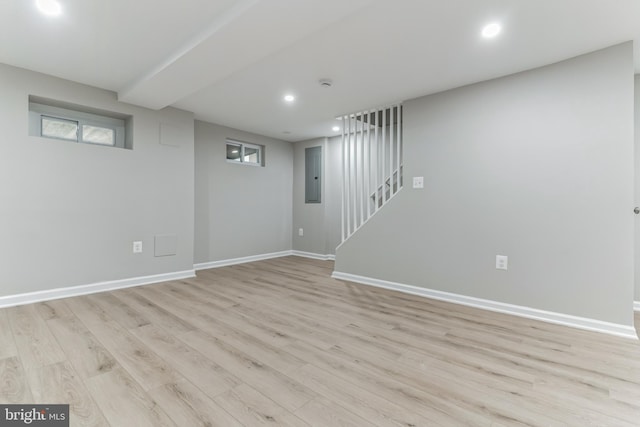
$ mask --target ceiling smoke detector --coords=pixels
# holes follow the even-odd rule
[[[332,80],[330,79],[320,79],[319,82],[320,86],[324,88],[328,88],[332,86]]]

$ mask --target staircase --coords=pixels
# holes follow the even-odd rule
[[[393,188],[391,185],[391,179],[387,178],[384,185],[380,185],[377,191],[371,194],[370,199],[373,208],[372,211],[375,211],[377,200],[377,208],[379,209],[384,204],[384,200],[390,199],[391,195],[397,193],[399,187],[398,186],[402,187],[403,183],[402,170],[402,164],[400,167],[400,183],[398,183],[398,170],[396,169],[393,174]]]
[[[342,150],[342,243],[361,227],[403,188],[402,145],[402,106],[397,104],[391,106],[343,116]]]

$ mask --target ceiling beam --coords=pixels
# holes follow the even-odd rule
[[[162,62],[118,93],[118,100],[156,110],[170,105],[195,92],[214,84],[332,24],[366,6],[374,0],[325,0],[321,2],[306,0],[241,0],[221,14],[205,29]]]

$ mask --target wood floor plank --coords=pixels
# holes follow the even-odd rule
[[[286,427],[312,427],[311,424],[307,423],[297,416],[291,413],[285,413],[287,414],[280,415],[278,419],[279,426]]]
[[[248,317],[253,316],[254,318],[264,320],[270,325],[277,326],[280,331],[286,335],[297,340],[304,340],[313,342],[314,345],[327,349],[336,344],[348,333],[347,328],[343,327],[337,328],[329,326],[326,323],[307,313],[299,313],[289,309],[280,302],[271,299],[267,300],[263,300],[258,303],[247,301],[234,307],[234,311]],[[293,341],[289,341],[281,344],[285,345]]]
[[[228,308],[213,308],[208,303],[202,301],[209,301],[206,297],[198,299],[194,296],[183,294],[182,300],[171,299],[168,294],[151,291],[146,293],[148,298],[169,311],[182,316],[189,315],[192,324],[203,330],[214,328],[230,342],[240,349],[250,353],[259,352],[264,353],[259,357],[270,358],[272,367],[283,366],[282,372],[291,368],[295,369],[305,363],[294,360],[291,355],[279,353],[278,347],[293,341],[284,334],[278,331],[264,329],[264,319],[255,319],[251,322],[251,316],[237,309],[237,304],[232,310]],[[250,331],[245,330],[254,326]],[[268,322],[273,326],[273,322]]]
[[[268,342],[275,346],[282,346],[294,341],[292,338],[281,332],[279,327],[275,328],[261,319],[256,319],[251,316],[247,316],[235,309],[211,307],[205,303],[201,306],[203,300],[207,300],[204,296],[200,300],[195,296],[183,296],[179,300],[167,293],[151,290],[145,295],[160,306],[173,313],[180,316],[188,316],[191,323],[200,330],[212,330],[221,322],[237,326],[237,328],[264,342]]]
[[[175,383],[168,384],[150,391],[149,393],[161,407],[178,426],[203,427],[242,427],[243,425],[204,393],[188,381],[183,380]]]
[[[539,395],[543,395],[548,402],[547,409],[555,407],[551,402],[562,402],[562,407],[566,416],[565,421],[576,424],[580,422],[584,425],[594,425],[612,423],[617,426],[624,426],[633,427],[638,425],[638,416],[640,412],[640,406],[623,401],[611,398],[609,393],[602,395],[598,392],[596,397],[588,391],[588,386],[576,387],[572,384],[568,384],[551,378],[539,380],[534,387],[534,391]]]
[[[554,349],[542,348],[536,345],[526,345],[514,346],[508,341],[500,337],[491,337],[491,344],[504,352],[536,361],[547,362],[558,359],[553,365],[559,369],[583,372],[587,370],[589,374],[597,377],[616,378],[621,381],[625,382],[630,373],[634,375],[640,374],[640,361],[618,359],[624,362],[624,367],[613,362],[618,358],[614,355],[609,355],[608,359],[609,363],[603,364],[600,358],[594,357],[594,353],[585,354],[574,347],[570,347],[562,349]],[[448,337],[462,338],[471,343],[476,343],[489,335],[479,333],[471,334],[467,331],[456,331],[447,333]]]
[[[226,343],[217,337],[200,331],[193,331],[179,336],[179,338],[192,347],[213,357],[216,362],[245,382],[264,394],[273,398],[276,402],[289,410],[293,411],[314,398],[316,394],[287,376],[264,364],[260,361]]]
[[[415,413],[407,410],[386,399],[357,386],[346,380],[327,371],[308,364],[296,371],[294,377],[303,384],[330,400],[338,403],[364,419],[371,425],[384,426],[388,425],[407,426],[431,425],[437,421],[423,418]]]
[[[490,410],[492,414],[507,419],[514,418],[514,410],[517,410],[518,418],[530,423],[537,420],[548,425],[564,425],[566,417],[548,418],[549,408],[562,409],[554,404],[558,399],[541,399],[539,393],[530,393],[536,388],[541,389],[540,379],[536,379],[533,384],[524,384],[514,381],[510,381],[510,377],[501,377],[491,369],[495,364],[485,364],[486,370],[479,370],[469,366],[456,365],[454,369],[450,369],[452,363],[433,359],[424,367],[411,364],[396,363],[390,371],[394,377],[402,378],[403,382],[421,388],[427,386],[432,389],[441,389],[443,394],[450,390],[462,390],[466,387],[477,392],[469,401],[477,405],[481,405]],[[344,343],[330,350],[343,358],[359,359],[362,364],[365,360],[372,369],[380,369],[391,364],[392,360],[387,363],[380,361],[386,357],[382,353],[365,351],[358,347],[358,343]],[[596,395],[592,387],[572,387],[567,388],[581,396],[591,397],[595,401],[586,409],[573,414],[579,416],[581,421],[590,424],[602,421],[597,409],[599,402],[608,398],[608,390],[600,390]],[[626,405],[618,405],[608,401],[607,406],[615,408],[619,425],[623,425],[624,412],[628,409]],[[517,409],[510,405],[503,405],[507,398],[519,395]],[[548,379],[557,385],[562,383],[555,376]],[[549,390],[545,395],[550,397],[554,394]],[[455,398],[463,398],[462,394],[456,393]],[[574,424],[579,419],[569,418]],[[464,382],[459,381],[464,377]]]
[[[47,325],[65,353],[69,361],[81,378],[87,378],[108,372],[115,366],[117,362],[111,354],[97,339],[75,315],[71,314],[70,316],[53,318],[47,321]]]
[[[183,427],[175,424],[160,405],[147,393],[141,387],[124,369],[117,368],[107,373],[90,378],[85,380],[86,386],[107,420],[111,426],[162,427]]]
[[[82,381],[68,362],[61,362],[42,367],[32,371],[29,375],[35,401],[39,403],[70,404],[70,425],[77,426],[105,426],[109,425],[100,410],[91,397]]]
[[[280,258],[202,271],[193,278],[0,310],[0,402],[25,403],[40,399],[69,399],[74,427],[95,425],[124,426],[334,426],[518,426],[637,426],[640,419],[640,342],[482,310],[332,279],[333,262],[295,257]],[[634,313],[635,324],[640,327],[640,313]]]
[[[217,364],[211,359],[185,344],[162,329],[154,325],[149,325],[130,330],[130,332],[152,349],[161,357],[170,364],[173,369],[177,371],[212,398],[213,398],[242,383],[239,379]]]
[[[14,338],[9,321],[7,311],[5,310],[0,310],[0,359],[4,359],[18,355],[17,349]]]
[[[359,387],[370,391],[415,413],[424,418],[433,420],[435,425],[455,425],[490,426],[491,420],[486,414],[479,411],[470,410],[465,406],[457,405],[455,401],[439,395],[429,393],[406,384],[390,375],[384,375],[366,368],[359,363],[344,359],[323,351],[303,342],[299,342],[286,347],[286,350],[306,359],[312,364],[348,381]]]
[[[26,372],[27,371],[54,363],[65,361],[66,356],[49,330],[45,322],[38,314],[34,305],[26,305],[24,306],[12,307],[7,309],[7,313],[15,341],[16,346]]]
[[[632,382],[631,384],[620,386],[622,385],[615,385],[611,387],[609,391],[609,395],[612,399],[632,405],[636,407],[640,407],[640,388],[636,387]],[[640,378],[639,378],[637,382],[640,382]]]
[[[0,403],[16,403],[34,402],[32,393],[20,359],[14,356],[0,360]]]
[[[524,348],[505,347],[493,341],[479,340],[474,338],[462,336],[457,332],[448,335],[446,340],[460,347],[471,347],[487,356],[496,358],[538,376],[552,377],[556,376],[577,384],[589,384],[590,389],[599,390],[604,394],[611,384],[634,382],[638,375],[634,372],[631,378],[618,376],[618,369],[613,369],[609,372],[602,372],[603,363],[593,363],[589,365],[576,364],[572,366],[561,353],[555,356],[547,355],[543,357],[535,356]]]
[[[72,315],[71,311],[67,307],[64,299],[60,299],[56,300],[46,301],[34,304],[36,310],[43,320],[48,320],[56,318],[66,317]]]
[[[152,389],[171,382],[177,381],[181,377],[175,371],[150,348],[137,339],[126,329],[110,317],[87,297],[81,297],[68,302],[75,315],[81,319],[85,325],[117,361],[118,365],[122,367],[146,390]]]
[[[154,286],[154,290],[166,292],[178,299],[192,299],[206,301],[209,310],[222,309],[237,305],[237,300],[227,298],[210,289],[217,282],[214,275],[206,276],[204,272],[197,278],[164,283],[160,286]]]
[[[155,324],[160,326],[169,331],[179,333],[191,331],[195,329],[188,321],[179,317],[174,315],[161,307],[155,304],[145,297],[143,289],[130,289],[118,291],[113,294],[116,298],[124,303],[132,306],[145,317]]]
[[[262,363],[282,373],[286,374],[303,366],[306,362],[282,350],[269,342],[255,337],[248,333],[241,331],[241,328],[234,328],[223,322],[218,321],[212,324],[216,331],[216,336],[226,343],[258,360]]]
[[[489,396],[491,400],[488,405],[506,416],[511,416],[516,405],[517,418],[529,424],[543,423],[548,426],[555,425],[560,426],[576,424],[581,425],[596,425],[600,423],[600,415],[591,408],[576,408],[565,400],[550,398],[548,394],[538,393],[534,384],[528,381],[522,382],[511,376],[509,371],[501,374],[499,366],[494,363],[482,365],[482,369],[477,369],[471,364],[450,364],[445,361],[429,358],[426,364],[421,361],[421,356],[415,354],[410,358],[405,358],[399,362],[414,372],[422,370],[423,374],[440,387],[444,386],[460,389],[461,383],[469,390],[476,390],[476,395]],[[506,402],[510,405],[505,408],[502,402]],[[509,403],[512,399],[517,405]],[[625,424],[620,422],[620,426]]]
[[[340,427],[360,427],[370,425],[367,421],[350,412],[339,405],[335,402],[322,398],[316,398],[296,411],[296,414],[302,418],[308,420],[313,426]]]
[[[288,413],[286,409],[256,390],[246,384],[241,384],[235,388],[217,397],[215,401],[229,412],[235,414],[243,425],[249,426],[268,425],[277,425],[279,426],[284,424],[280,418]]]
[[[99,306],[124,327],[127,329],[136,328],[142,326],[148,325],[151,323],[140,311],[133,308],[124,300],[116,297],[115,294],[109,293],[102,293],[89,296],[88,298]]]
[[[155,304],[181,318],[189,318],[193,317],[194,312],[210,314],[214,315],[227,309],[227,307],[220,307],[215,305],[215,300],[205,295],[192,292],[187,289],[183,286],[159,286],[144,290],[144,294],[146,298]]]

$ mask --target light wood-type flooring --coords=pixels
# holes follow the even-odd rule
[[[16,307],[0,309],[0,403],[70,403],[72,426],[226,426],[513,426],[640,426],[640,344],[636,341],[519,318],[331,279],[332,262],[289,257],[198,272],[197,278]]]

